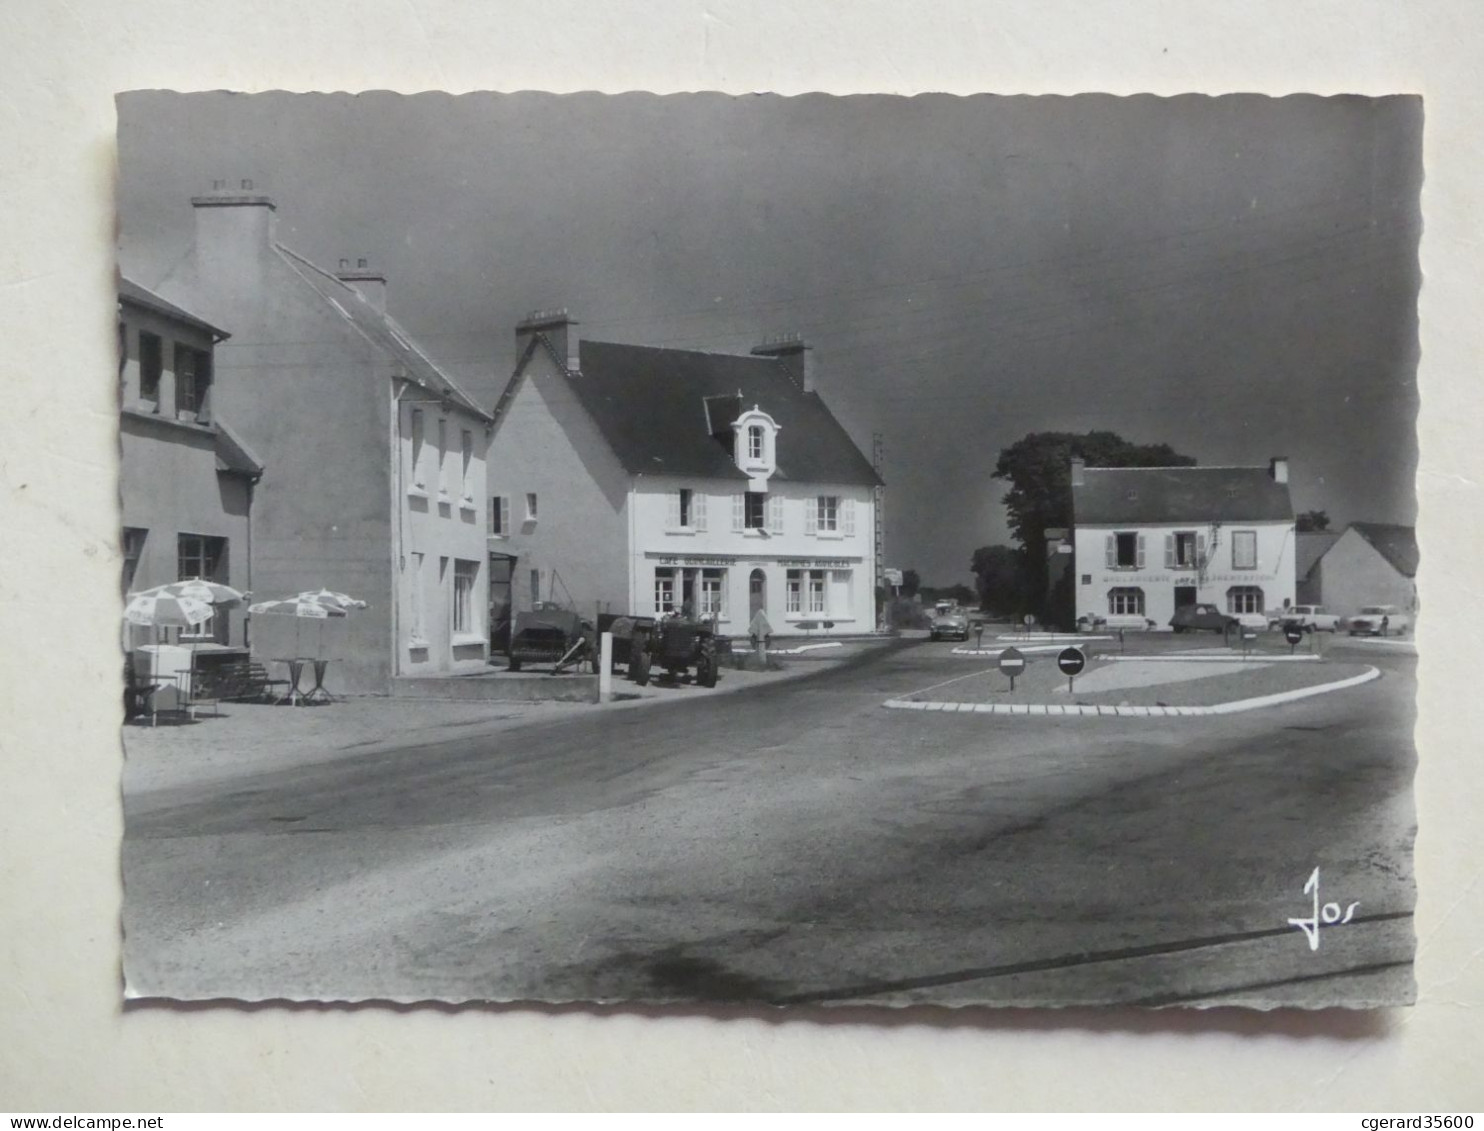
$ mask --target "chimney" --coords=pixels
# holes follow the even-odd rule
[[[529,314],[516,325],[517,358],[524,356],[528,339],[537,335],[544,337],[561,365],[570,373],[580,373],[580,348],[576,328],[580,323],[571,318],[566,308],[556,310],[536,311]]]
[[[1071,486],[1076,487],[1085,486],[1085,461],[1080,457],[1073,457],[1071,461]]]
[[[1287,484],[1289,480],[1289,461],[1287,456],[1271,457],[1269,464],[1269,474],[1276,484]]]
[[[233,183],[217,179],[209,193],[192,198],[195,226],[193,252],[195,283],[201,290],[195,310],[204,315],[220,318],[235,316],[240,323],[242,311],[261,301],[266,264],[275,240],[275,206],[271,197],[256,192],[251,179]]]
[[[779,361],[799,388],[806,393],[814,392],[814,364],[812,360],[812,349],[797,333],[768,338],[750,351],[753,355],[771,357]]]
[[[341,258],[336,273],[337,278],[357,291],[364,300],[380,313],[386,314],[386,277],[382,272],[369,266],[367,258],[358,258],[353,266],[349,259]]]

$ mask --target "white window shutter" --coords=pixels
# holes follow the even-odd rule
[[[811,535],[816,534],[818,529],[818,515],[821,501],[817,498],[811,498],[805,501],[805,533]]]
[[[1207,543],[1205,534],[1197,534],[1197,567],[1203,569],[1207,566]]]
[[[509,497],[504,496],[500,496],[499,501],[501,521],[501,534],[510,534],[510,502]]]
[[[1140,570],[1145,569],[1146,555],[1146,537],[1142,533],[1137,536],[1137,549],[1136,568]]]
[[[695,530],[703,532],[707,529],[706,502],[707,496],[700,492],[693,492],[691,504],[692,514],[692,525]]]
[[[770,534],[782,534],[784,522],[783,515],[783,505],[784,501],[781,496],[774,495],[768,498],[768,528]]]
[[[680,493],[678,489],[667,493],[667,527],[672,529],[680,527]]]
[[[497,528],[498,509],[499,499],[495,496],[490,496],[488,501],[487,516],[487,533],[494,534]]]
[[[1165,534],[1165,568],[1170,569],[1175,568],[1176,564],[1176,537],[1173,533]]]
[[[744,520],[745,516],[744,511],[745,502],[743,494],[733,494],[733,518],[732,527],[733,531],[739,532],[744,529]]]
[[[1118,564],[1117,551],[1117,535],[1111,533],[1106,536],[1106,546],[1105,550],[1106,562],[1106,567],[1109,569],[1117,568]]]
[[[854,536],[856,532],[855,527],[855,499],[845,498],[841,500],[843,528],[843,533],[847,536]]]

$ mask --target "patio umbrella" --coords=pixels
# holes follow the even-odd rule
[[[130,594],[123,616],[131,624],[156,628],[167,627],[194,627],[209,619],[213,614],[213,606],[209,603],[194,597],[152,592]]]
[[[302,594],[292,597],[255,603],[249,606],[248,613],[255,615],[279,615],[295,617],[298,622],[307,619],[321,621],[331,618],[343,618],[348,614],[345,608],[315,600],[308,596]],[[298,626],[296,622],[295,631],[296,640],[295,645],[298,650]]]
[[[297,598],[301,600],[309,600],[348,611],[365,609],[369,606],[366,601],[355,598],[343,593],[336,592],[323,588],[321,590],[301,592]]]
[[[190,597],[223,608],[235,607],[251,596],[251,592],[242,592],[224,584],[199,578],[195,578],[165,584],[141,591],[130,596],[161,595]]]

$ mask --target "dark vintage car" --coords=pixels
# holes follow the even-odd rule
[[[1213,631],[1219,633],[1224,633],[1241,627],[1238,618],[1222,612],[1214,605],[1203,603],[1180,606],[1169,623],[1176,634],[1191,631]]]

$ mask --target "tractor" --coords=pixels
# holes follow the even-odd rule
[[[647,684],[655,667],[661,668],[677,681],[690,669],[694,669],[693,682],[702,687],[715,687],[718,673],[718,652],[724,646],[717,641],[714,620],[672,615],[658,618],[605,615],[599,617],[598,630],[613,632],[613,657],[615,664],[626,663],[630,679],[642,687]]]

